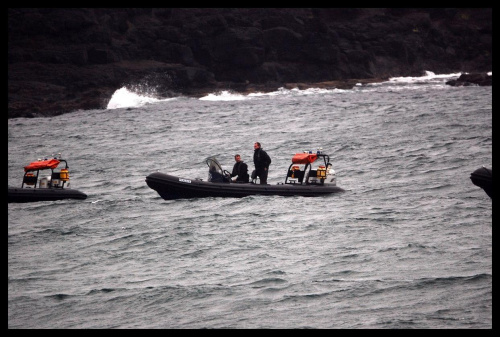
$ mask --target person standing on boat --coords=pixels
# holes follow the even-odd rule
[[[255,171],[252,175],[252,179],[260,178],[260,184],[267,184],[267,181],[269,166],[271,163],[271,159],[267,153],[263,150],[259,142],[254,142],[254,154],[253,158],[255,167]]]
[[[233,167],[232,174],[231,172],[231,177],[233,177],[237,176],[238,177],[234,180],[234,182],[247,183],[249,182],[248,165],[241,160],[241,156],[237,153],[234,157],[236,162]]]

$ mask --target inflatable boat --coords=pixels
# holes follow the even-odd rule
[[[176,176],[158,172],[152,173],[146,177],[146,182],[149,187],[154,190],[165,200],[213,197],[228,197],[239,198],[254,195],[264,195],[317,197],[345,191],[337,186],[335,172],[331,167],[329,156],[318,151],[317,153],[297,153],[293,157],[284,181],[276,184],[261,184],[255,179],[247,183],[232,182],[229,172],[223,169],[215,157],[209,157],[205,160],[209,168],[207,182],[199,178],[194,179]],[[317,168],[313,163],[319,164]]]
[[[55,158],[35,161],[24,167],[24,175],[21,187],[16,187],[8,186],[8,203],[20,203],[44,201],[50,201],[66,199],[86,199],[87,195],[80,191],[69,188],[69,173],[67,161],[61,158],[53,157]],[[40,171],[50,170],[50,176],[41,177]],[[58,171],[54,170],[62,163],[66,165]]]
[[[470,178],[473,184],[483,189],[490,198],[492,199],[493,184],[492,179],[492,169],[489,169],[483,166],[483,167],[477,169],[473,172],[471,174]]]

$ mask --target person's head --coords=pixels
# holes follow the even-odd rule
[[[255,142],[254,145],[254,149],[262,148],[261,147],[261,146],[260,142]]]
[[[241,156],[238,154],[237,153],[234,157],[236,162],[242,161],[241,160]]]

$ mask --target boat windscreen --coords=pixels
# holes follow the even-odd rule
[[[214,158],[216,157],[210,157],[206,159],[207,166],[208,165],[209,166],[208,179],[209,182],[229,182],[229,178],[225,176],[221,166],[219,162]]]
[[[210,157],[206,159],[206,162],[209,168],[209,172],[216,172],[222,174],[223,172],[222,168],[220,164],[215,157]]]

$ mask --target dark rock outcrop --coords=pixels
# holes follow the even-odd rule
[[[485,86],[492,86],[492,75],[488,75],[487,73],[474,73],[472,74],[461,74],[459,78],[455,80],[451,80],[446,82],[447,85],[456,86],[468,86],[472,85]]]
[[[316,9],[304,8],[259,9],[243,8],[232,9],[162,8],[9,8],[8,13],[8,117],[55,115],[79,109],[105,108],[114,91],[124,86],[140,91],[146,89],[160,97],[171,97],[178,94],[198,96],[217,90],[233,90],[242,92],[265,91],[296,85],[301,88],[319,85],[330,88],[351,86],[358,82],[378,81],[394,76],[420,76],[425,70],[441,73],[463,72],[482,73],[492,70],[492,9],[444,9],[377,8],[373,9],[339,8]]]

